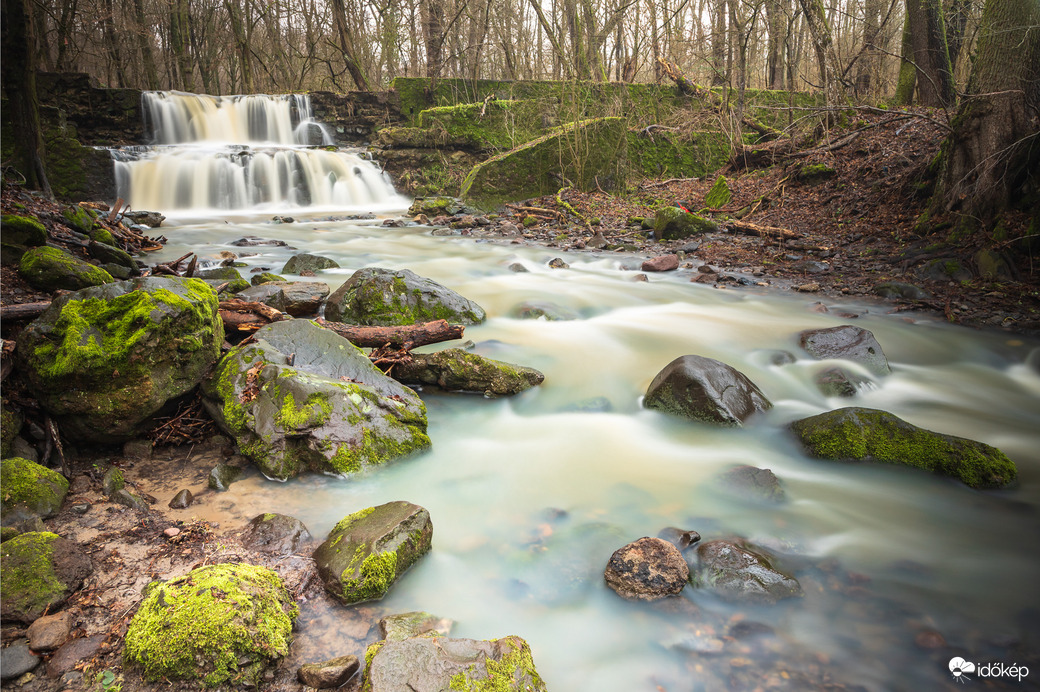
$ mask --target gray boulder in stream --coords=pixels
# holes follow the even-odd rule
[[[487,314],[478,304],[427,278],[422,277],[407,269],[398,271],[369,267],[357,271],[328,298],[325,311],[326,318],[333,321],[378,326],[407,325],[442,319],[454,324],[473,325],[483,322]]]
[[[224,332],[215,291],[202,280],[173,277],[149,277],[83,289],[56,299],[46,311],[19,335],[17,355],[35,396],[47,411],[58,418],[66,436],[102,443],[122,442],[136,436],[149,418],[170,401],[192,391],[219,358]]]
[[[973,488],[981,489],[1005,487],[1017,478],[1017,467],[1001,450],[980,442],[925,430],[884,411],[865,408],[851,407],[831,411],[792,422],[791,428],[810,455],[823,459],[888,463],[919,468],[956,479]]]
[[[235,439],[242,453],[253,461],[265,476],[283,481],[308,470],[342,476],[430,447],[425,406],[416,393],[380,372],[359,349],[345,339],[306,320],[289,320],[268,325],[255,333],[253,341],[229,351],[203,386],[204,403],[219,425]]]
[[[772,405],[755,384],[742,373],[722,362],[701,356],[688,355],[679,357],[664,368],[652,381],[644,398],[644,407],[689,419],[726,426],[739,426],[754,414],[769,409]]]
[[[536,369],[495,360],[457,348],[444,350],[430,354],[411,354],[411,360],[394,365],[394,378],[406,384],[428,385],[451,391],[475,392],[495,396],[509,396],[519,393],[539,384],[544,380],[544,375]]]
[[[328,593],[346,605],[382,598],[401,575],[431,549],[433,528],[428,511],[420,506],[404,501],[395,501],[375,507],[366,508],[349,515],[336,524],[325,541],[315,550],[313,557],[319,575]]]
[[[800,344],[809,354],[818,359],[845,359],[858,363],[873,373],[879,375],[888,375],[891,370],[887,359],[879,343],[870,331],[850,325],[843,325],[837,327],[804,331],[800,333]]]
[[[367,666],[365,671],[366,689],[372,692],[397,692],[401,690],[432,692],[443,690],[493,690],[497,692],[545,692],[546,686],[536,671],[529,645],[519,636],[509,636],[496,640],[478,640],[431,636],[420,636],[397,641],[384,641],[371,645],[366,653]]]
[[[766,556],[749,544],[740,539],[728,540],[721,539],[703,543],[697,548],[698,568],[694,577],[694,585],[704,587],[710,587],[725,599],[739,602],[773,604],[781,599],[804,595],[800,585],[795,579],[775,569]]]

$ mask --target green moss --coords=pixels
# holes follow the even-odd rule
[[[280,275],[269,272],[263,272],[253,276],[250,280],[250,284],[254,286],[260,285],[265,283],[285,281],[287,280]]]
[[[98,243],[101,243],[112,246],[116,245],[115,239],[111,232],[105,228],[98,226],[91,229],[89,233],[90,239]]]
[[[78,232],[85,234],[89,234],[94,228],[96,221],[96,215],[92,210],[76,205],[66,207],[61,214],[69,227]]]
[[[732,194],[729,188],[726,178],[723,176],[719,176],[705,197],[704,206],[710,209],[718,209],[728,204],[732,198]]]
[[[11,457],[0,462],[0,492],[2,492],[2,514],[4,518],[30,513],[46,518],[56,513],[68,491],[69,481],[59,473],[29,460],[19,457]]]
[[[289,430],[301,430],[320,426],[328,422],[332,412],[332,407],[327,394],[317,393],[309,395],[302,405],[297,408],[295,399],[292,393],[288,391],[283,398],[281,408],[275,418],[276,423],[284,429]],[[289,375],[296,374],[289,370]]]
[[[47,231],[44,225],[35,217],[7,214],[0,221],[0,226],[4,243],[25,246],[36,246],[43,245],[47,239]]]
[[[125,636],[124,658],[127,664],[140,667],[146,679],[154,682],[165,679],[201,679],[204,686],[215,687],[227,682],[257,685],[268,662],[288,654],[293,621],[299,613],[277,573],[261,567],[245,564],[219,564],[196,569],[183,577],[150,587]]]
[[[370,515],[375,511],[376,507],[369,507],[353,513],[341,520],[335,525],[330,534],[341,533],[347,532],[352,526]]]
[[[807,182],[811,182],[821,180],[835,176],[837,172],[832,167],[822,163],[804,164],[800,166],[794,176],[796,180]]]
[[[62,600],[66,589],[54,571],[53,559],[54,543],[59,537],[52,532],[27,532],[19,535],[0,544],[0,573],[2,577],[4,597],[9,607],[24,613],[43,612],[51,605]]]
[[[106,271],[57,248],[43,246],[30,249],[23,254],[19,262],[19,274],[34,286],[46,290],[62,289],[73,290],[115,282],[114,278]]]
[[[349,568],[345,571],[341,580],[343,598],[350,602],[359,602],[378,599],[385,595],[396,578],[398,557],[396,551],[387,551],[371,554],[364,558],[357,570],[353,571]],[[350,577],[346,575],[356,573],[359,577]],[[363,553],[365,548],[359,547],[358,552]]]
[[[544,683],[536,671],[529,646],[521,640],[519,646],[516,638],[508,638],[512,650],[497,661],[489,658],[484,660],[486,675],[479,671],[475,665],[471,665],[465,673],[461,672],[450,678],[449,689],[455,692],[521,692],[532,689],[544,689]]]
[[[9,456],[11,449],[12,443],[19,433],[23,423],[23,417],[21,413],[5,405],[0,406],[0,458],[5,458]]]
[[[1016,480],[1017,470],[1014,463],[999,450],[979,442],[933,432],[916,427],[887,412],[862,408],[847,408],[796,421],[791,425],[810,454],[819,458],[839,460],[861,460],[910,466],[955,478],[973,488],[1003,487]]]

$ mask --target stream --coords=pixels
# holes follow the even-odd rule
[[[390,191],[338,202],[334,191],[340,175],[321,204],[292,206],[290,198],[226,204],[170,199],[163,203],[165,248],[148,256],[151,265],[193,252],[215,264],[223,250],[241,254],[243,277],[260,268],[276,272],[298,251],[324,255],[341,265],[316,277],[334,289],[360,267],[408,268],[478,302],[489,320],[464,332],[478,354],[537,368],[545,374],[544,384],[508,400],[421,391],[428,410],[431,451],[344,479],[312,475],[279,484],[255,474],[233,486],[234,501],[245,518],[266,510],[297,516],[320,541],[345,514],[385,502],[404,499],[429,509],[434,525],[433,549],[378,604],[388,612],[423,610],[457,621],[451,635],[485,640],[516,633],[526,639],[549,690],[623,692],[642,690],[818,689],[831,682],[873,691],[956,688],[947,664],[953,654],[975,662],[1036,663],[1040,611],[1040,340],[951,326],[928,314],[888,314],[890,306],[864,302],[827,302],[828,313],[809,309],[815,299],[759,287],[720,289],[693,283],[684,271],[650,275],[649,282],[635,281],[640,259],[618,253],[568,253],[522,243],[433,236],[427,226],[383,227],[382,219],[402,217],[410,201]],[[705,540],[737,534],[771,550],[799,579],[807,595],[768,607],[733,604],[688,586],[680,608],[625,602],[604,584],[602,572],[613,550],[667,527],[698,530]],[[978,492],[952,481],[905,468],[828,462],[807,458],[784,428],[792,420],[849,405],[884,409],[920,427],[982,441],[1002,449],[1019,467],[1019,483],[1006,491]],[[652,378],[671,360],[687,353],[718,359],[745,373],[775,405],[773,409],[738,429],[717,428],[644,410],[639,402]],[[798,347],[799,331],[851,323],[874,332],[893,368],[885,378],[857,370],[868,382],[853,399],[825,398],[812,379],[835,362],[813,360]],[[726,492],[714,479],[739,463],[774,470],[789,499],[778,506],[752,503]],[[549,303],[578,317],[567,321],[518,319],[515,310],[525,302]],[[239,248],[229,243],[245,236],[282,240],[290,246]],[[129,199],[161,202],[158,192],[137,181]],[[279,200],[296,223],[271,222]],[[329,220],[361,211],[374,212],[365,220]],[[777,352],[793,353],[794,363],[776,365]],[[552,257],[565,258],[569,269],[549,269]],[[341,654],[330,635],[328,655]],[[946,646],[929,647],[938,632]],[[1028,689],[1025,678],[1007,689]]]

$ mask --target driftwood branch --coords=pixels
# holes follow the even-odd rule
[[[784,239],[792,239],[801,238],[802,234],[783,228],[759,225],[734,219],[730,219],[727,223],[727,227],[733,232],[761,237],[766,237]]]
[[[407,351],[419,346],[462,338],[464,325],[453,325],[444,320],[439,320],[421,324],[394,326],[364,326],[317,320],[320,325],[340,335],[359,347],[382,348],[389,346]]]
[[[240,300],[220,301],[218,308],[218,313],[226,329],[234,331],[251,333],[270,323],[280,321],[285,318],[280,311],[265,304],[257,302],[248,302]]]
[[[19,320],[34,319],[40,315],[51,305],[51,301],[42,301],[38,302],[8,305],[0,307],[0,320],[6,321],[11,320],[17,321]]]

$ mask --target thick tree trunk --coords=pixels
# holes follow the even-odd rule
[[[767,60],[767,75],[766,80],[768,88],[778,90],[784,89],[784,48],[788,39],[787,31],[789,8],[786,2],[779,0],[767,0],[765,5],[768,29]]]
[[[1005,210],[1026,199],[1033,199],[1034,213],[1040,212],[1035,200],[1040,189],[1040,35],[1040,4],[1035,0],[988,0],[982,17],[978,50],[969,84],[969,93],[963,100],[953,124],[954,130],[947,141],[938,200],[948,210],[955,210],[980,220],[988,227]]]
[[[3,89],[12,112],[16,156],[19,162],[19,169],[25,178],[27,187],[41,190],[47,198],[53,198],[43,161],[43,142],[35,77],[36,73],[33,59],[36,54],[36,39],[30,19],[29,6],[30,0],[2,0],[2,33]]]
[[[895,105],[907,106],[912,104],[916,87],[917,72],[913,62],[913,48],[909,14],[904,18],[904,25],[902,34],[901,55],[902,56],[898,76],[895,97]]]
[[[951,66],[945,29],[945,23],[941,0],[906,0],[906,6],[913,49],[913,60],[916,65],[918,89],[921,105],[937,107],[951,105],[954,100],[954,91]]]
[[[353,32],[346,14],[344,0],[332,0],[332,10],[340,44],[339,48],[343,55],[346,69],[354,82],[357,89],[365,91],[370,89],[369,83],[361,68],[357,55]]]

